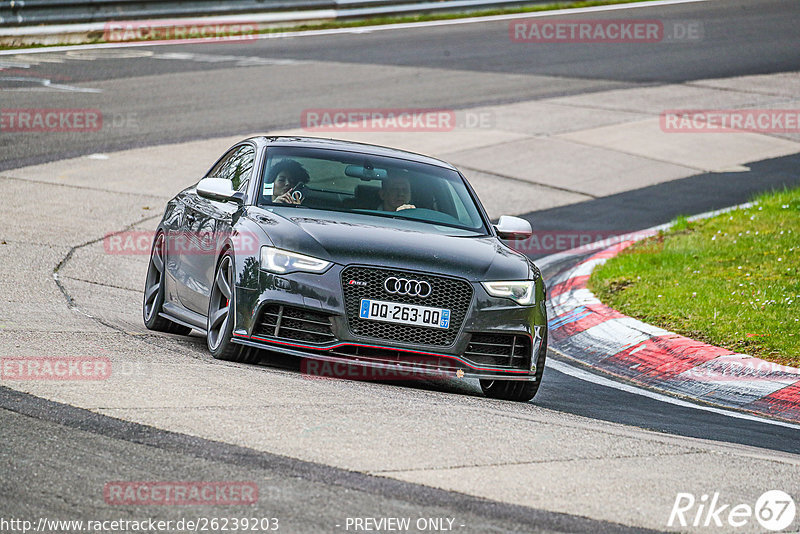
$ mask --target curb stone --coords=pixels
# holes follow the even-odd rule
[[[558,272],[548,280],[549,292],[549,338],[552,347],[583,364],[639,385],[712,404],[794,422],[800,422],[800,369],[777,364],[697,341],[642,322],[627,316],[603,304],[587,287],[589,277],[594,269],[637,241],[656,234],[668,225],[664,225],[623,237],[599,250],[588,258]],[[588,253],[587,247],[557,254],[561,258]],[[695,220],[716,215],[717,211],[690,218]],[[555,260],[550,257],[540,263],[549,263]]]

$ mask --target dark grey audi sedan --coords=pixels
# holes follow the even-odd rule
[[[217,359],[255,363],[265,349],[297,356],[321,369],[320,363],[380,372],[384,377],[477,377],[486,396],[524,402],[534,397],[541,379],[547,347],[546,290],[538,268],[504,242],[531,236],[529,222],[504,215],[494,226],[465,178],[451,165],[430,157],[377,146],[325,139],[284,137],[257,137],[243,140],[223,155],[197,184],[185,189],[169,202],[154,238],[144,292],[143,315],[147,328],[184,335],[193,329],[205,333],[211,354]]]

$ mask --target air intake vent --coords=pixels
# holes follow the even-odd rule
[[[464,354],[465,358],[477,364],[520,369],[528,368],[531,356],[531,341],[528,336],[520,335],[485,333],[474,333]]]
[[[267,305],[262,310],[260,320],[256,328],[255,335],[259,336],[321,344],[335,341],[330,315],[300,308],[278,305]]]

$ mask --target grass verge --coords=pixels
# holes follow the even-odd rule
[[[630,316],[688,337],[785,365],[800,367],[800,188],[760,196],[753,207],[737,210],[694,223],[680,217],[670,230],[635,244],[594,271],[588,287],[606,304]]]
[[[268,34],[346,28],[355,28],[369,26],[410,23],[512,14],[520,14],[563,9],[573,9],[621,4],[649,2],[656,0],[586,0],[584,1],[558,2],[546,4],[525,5],[503,8],[458,12],[425,13],[410,15],[377,17],[349,20],[334,20],[307,24],[283,25],[260,29],[257,34]],[[82,43],[31,44],[17,47],[0,45],[0,50],[9,50],[19,48],[45,48],[55,46],[66,46],[82,44],[99,44],[108,42],[100,38],[91,38]],[[203,36],[187,34],[186,39],[196,38]],[[142,42],[148,40],[132,40],[127,42]],[[246,13],[241,19],[247,19]]]

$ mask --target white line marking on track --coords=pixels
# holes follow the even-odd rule
[[[577,379],[649,398],[654,400],[688,408],[705,411],[729,417],[777,426],[800,430],[800,425],[774,420],[770,420],[747,414],[694,403],[627,384],[606,378],[571,365],[559,360],[551,359],[547,359],[546,366],[552,369]]]
[[[557,16],[664,6],[705,2],[711,0],[659,0],[659,1],[555,10],[530,13],[518,13],[514,14],[412,23],[391,24],[361,27],[259,34],[258,39],[266,39],[304,37],[344,34],[361,34],[374,32],[466,24],[521,19]],[[121,48],[186,44],[193,44],[196,40],[203,44],[209,44],[207,39],[191,40],[182,41],[148,42],[109,43],[85,45],[74,45],[6,50],[0,52],[0,56],[16,54],[31,54],[79,50],[87,50],[109,48]],[[252,42],[251,38],[241,40],[245,42]]]
[[[32,87],[12,87],[10,88],[0,87],[0,91],[15,92],[24,92],[38,90],[49,90],[73,92],[92,93],[102,93],[102,89],[86,88],[63,84],[53,83],[50,79],[33,77],[0,77],[0,82],[9,82],[30,83],[35,85]]]
[[[632,355],[646,348],[646,346],[645,344],[641,344],[640,346],[636,348],[629,352],[629,355]]]

